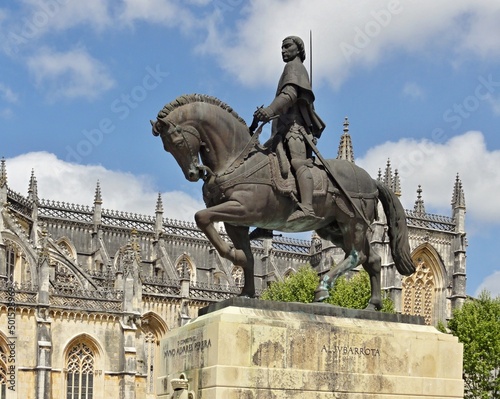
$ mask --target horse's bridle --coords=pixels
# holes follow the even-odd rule
[[[197,152],[193,149],[190,143],[186,138],[184,132],[191,135],[195,137],[198,141],[199,148],[206,147],[206,143],[202,140],[200,134],[196,128],[188,126],[188,128],[184,128],[167,119],[166,120],[162,119],[161,121],[165,123],[167,122],[172,125],[176,132],[180,134],[184,142],[188,149],[190,155],[192,159],[199,159],[199,151]],[[209,167],[199,163],[196,166],[199,170],[205,172],[202,177],[204,181],[207,177],[207,175],[216,175]],[[153,129],[154,133],[158,130]],[[207,147],[206,149],[207,153],[209,150]],[[169,128],[166,133],[168,133]],[[162,133],[157,133],[160,135]]]

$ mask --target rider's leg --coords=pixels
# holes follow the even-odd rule
[[[307,214],[314,214],[313,205],[312,207],[313,193],[314,185],[311,171],[308,166],[303,164],[296,171],[296,178],[300,197],[301,207],[302,211]]]
[[[299,191],[300,202],[299,209],[292,214],[288,220],[291,221],[305,217],[315,217],[312,203],[313,197],[314,184],[311,171],[312,165],[312,160],[308,157],[306,145],[302,138],[296,138],[292,137],[287,142],[291,160],[291,165],[296,177],[298,191]]]

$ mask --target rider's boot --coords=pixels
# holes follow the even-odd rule
[[[322,218],[315,215],[312,203],[313,197],[314,184],[310,168],[306,166],[301,166],[297,171],[296,176],[298,189],[301,200],[301,204],[298,204],[298,208],[295,212],[291,214],[287,221],[290,222],[295,221],[301,219],[322,220]]]

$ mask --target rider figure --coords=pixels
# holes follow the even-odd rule
[[[272,131],[271,138],[274,143],[277,136],[281,136],[287,150],[290,161],[297,183],[300,199],[300,203],[297,210],[288,218],[289,222],[305,218],[317,219],[312,206],[314,184],[311,171],[312,166],[312,149],[305,143],[304,135],[312,135],[315,139],[319,138],[325,127],[324,123],[315,112],[313,106],[314,96],[306,69],[303,64],[305,57],[304,43],[299,37],[289,36],[283,40],[281,50],[283,60],[286,64],[279,81],[275,98],[269,106],[260,108],[253,114],[256,119],[266,122],[276,116],[272,123]]]

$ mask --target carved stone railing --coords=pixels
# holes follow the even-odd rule
[[[122,311],[122,301],[114,301],[110,300],[86,298],[69,296],[65,296],[51,295],[50,298],[50,306],[53,307],[65,309],[70,309],[91,311],[95,311],[118,312]]]
[[[19,194],[12,190],[8,188],[7,194],[9,201],[9,208],[28,218],[31,218],[32,212],[33,207],[31,201]]]
[[[439,215],[431,214],[426,213],[424,214],[410,210],[406,210],[407,223],[409,227],[413,227],[429,229],[446,232],[455,232],[456,223],[454,219],[449,217]]]
[[[192,300],[193,299],[203,300],[209,302],[215,302],[230,298],[239,295],[241,291],[241,288],[222,285],[216,284],[211,284],[203,283],[197,282],[199,283],[190,283],[189,296]]]
[[[101,216],[101,223],[106,226],[116,227],[128,229],[134,229],[140,231],[154,232],[155,219],[154,217],[135,213],[122,212],[118,211],[103,209]]]
[[[175,287],[163,285],[144,284],[142,288],[143,288],[142,295],[151,295],[167,297],[175,298],[179,298],[181,295],[180,291],[180,287]]]
[[[172,297],[178,298],[181,294],[180,280],[169,280],[151,276],[147,276],[141,275],[141,280],[143,284],[142,289],[143,295],[150,295]]]
[[[88,275],[94,278],[103,279],[108,279],[109,277],[108,272],[106,271],[99,271],[95,270],[83,269]]]
[[[118,312],[122,310],[123,296],[123,291],[113,290],[87,290],[77,289],[67,286],[56,286],[51,288],[51,291],[49,299],[50,306],[66,309],[75,309],[91,311],[114,311]]]
[[[0,302],[11,306],[13,302],[16,305],[32,305],[37,303],[38,288],[30,285],[32,284],[26,284],[22,283],[20,284],[16,282],[12,283],[6,279],[2,279],[0,282]]]
[[[307,255],[310,253],[311,242],[307,240],[301,240],[288,237],[275,237],[272,243],[272,247],[275,252],[282,252]]]
[[[169,235],[180,236],[188,238],[196,239],[207,240],[203,232],[192,222],[182,221],[171,219],[163,219],[163,233]]]
[[[90,299],[110,300],[114,300],[121,301],[123,298],[123,291],[117,290],[104,289],[100,290],[86,289],[82,289],[74,287],[74,285],[69,285],[60,284],[50,287],[50,294],[60,296],[71,296]]]
[[[63,202],[46,200],[43,199],[39,201],[38,209],[39,209],[39,217],[53,218],[90,223],[93,221],[93,211],[90,207],[76,204],[71,204]]]

